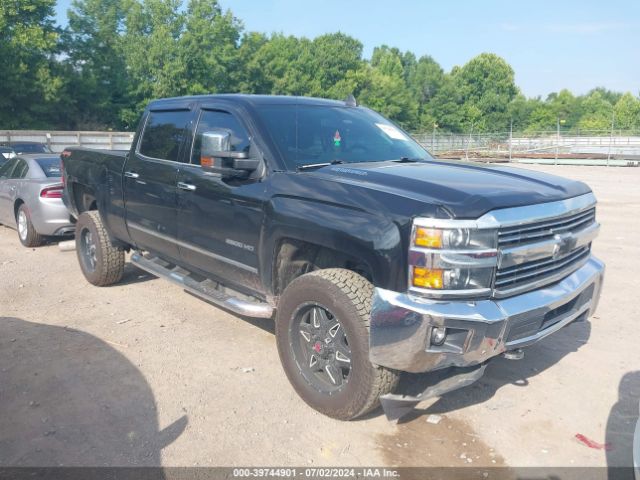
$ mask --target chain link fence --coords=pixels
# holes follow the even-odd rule
[[[478,133],[464,134],[455,133],[427,132],[414,133],[413,137],[434,155],[443,158],[484,159],[488,161],[511,161],[537,163],[559,162],[600,164],[605,161],[609,164],[640,164],[640,131],[555,131]],[[128,150],[135,135],[131,132],[45,131],[24,130],[20,131],[0,130],[0,144],[7,142],[26,141],[45,143],[55,152],[60,152],[67,146],[81,146],[90,148]]]
[[[440,157],[463,158],[489,158],[509,160],[520,159],[539,160],[552,159],[598,160],[607,159],[640,160],[640,131],[575,131],[560,131],[518,132],[507,132],[472,134],[462,134],[431,132],[417,133],[413,135],[427,150]]]

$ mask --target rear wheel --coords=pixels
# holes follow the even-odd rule
[[[297,278],[286,288],[279,302],[276,320],[276,338],[281,361],[286,374],[293,387],[305,402],[318,411],[333,418],[348,420],[364,415],[378,406],[380,395],[391,392],[397,384],[399,376],[398,372],[374,365],[369,361],[369,321],[373,288],[369,282],[357,273],[343,269],[326,269],[310,273]]]
[[[45,237],[37,233],[37,232],[31,220],[28,208],[24,203],[18,209],[16,216],[16,221],[19,239],[22,244],[26,247],[37,247],[42,245],[45,241]]]
[[[124,272],[124,251],[111,243],[98,211],[89,211],[81,214],[76,225],[76,249],[81,269],[86,279],[95,286],[106,286],[119,282]]]

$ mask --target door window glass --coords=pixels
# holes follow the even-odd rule
[[[174,161],[179,161],[179,151],[185,134],[185,130],[191,116],[191,112],[182,110],[184,111],[173,111],[151,112],[147,121],[141,141],[139,150],[142,155],[153,158],[158,159]]]
[[[28,171],[29,170],[27,162],[23,160],[19,160],[17,165],[15,169],[13,171],[10,176],[10,178],[15,179],[20,179],[25,178]]]
[[[192,156],[192,163],[198,165],[200,164],[202,138],[202,133],[215,129],[223,129],[228,131],[231,135],[231,151],[249,151],[250,145],[249,136],[247,131],[237,119],[231,114],[227,112],[216,110],[206,110],[202,112],[198,125],[194,141]]]
[[[9,178],[9,174],[13,169],[17,162],[18,161],[14,159],[8,161],[3,165],[0,168],[0,177],[2,177]]]

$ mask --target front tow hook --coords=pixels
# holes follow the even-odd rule
[[[516,350],[511,350],[503,353],[502,355],[505,359],[512,360],[520,360],[524,358],[524,351],[521,349],[514,349]]]

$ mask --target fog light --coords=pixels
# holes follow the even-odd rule
[[[447,329],[444,327],[433,327],[431,334],[431,344],[435,346],[440,346],[444,344],[447,334]]]

